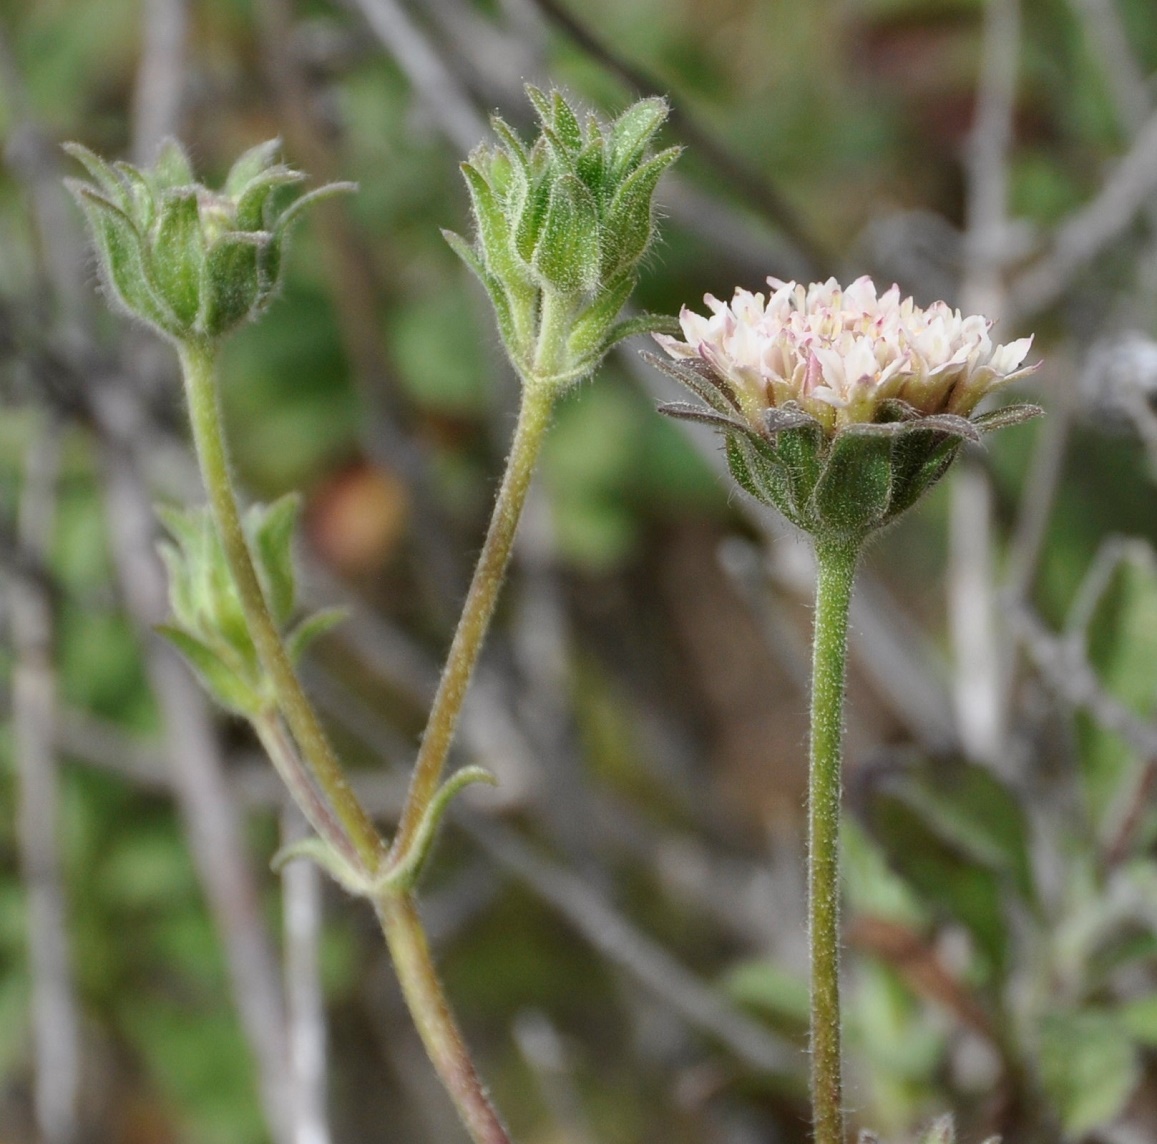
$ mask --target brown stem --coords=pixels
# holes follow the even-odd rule
[[[397,895],[384,894],[374,903],[403,993],[429,1057],[475,1144],[511,1144],[510,1138],[488,1097],[448,1004],[433,961],[413,896],[406,893]]]

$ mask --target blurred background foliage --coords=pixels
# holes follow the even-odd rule
[[[397,999],[371,918],[332,887],[289,888],[267,871],[283,808],[241,728],[160,696],[163,658],[152,637],[122,483],[164,502],[196,498],[170,353],[100,309],[55,142],[74,138],[104,155],[147,158],[160,131],[179,132],[211,186],[243,148],[275,134],[314,177],[357,179],[358,196],[329,205],[296,234],[283,298],[227,347],[223,390],[238,476],[254,498],[304,491],[303,559],[314,600],[352,605],[355,617],[314,653],[308,674],[347,760],[389,821],[490,506],[518,396],[482,296],[438,233],[470,230],[458,165],[494,110],[526,127],[522,81],[556,84],[609,115],[654,89],[676,109],[667,136],[689,148],[659,192],[667,214],[636,302],[661,313],[780,277],[872,274],[916,294],[1001,312],[1001,341],[1035,329],[1045,366],[1023,389],[1050,410],[1046,421],[999,436],[872,550],[859,591],[849,718],[847,880],[849,1106],[855,1122],[902,1141],[939,1111],[956,1110],[964,1139],[1125,1144],[1157,1138],[1157,583],[1153,393],[1157,392],[1157,13],[1149,0],[585,0],[4,0],[0,5],[0,542],[5,700],[0,749],[0,1142],[307,1144],[461,1140]],[[807,546],[727,487],[716,444],[653,415],[662,387],[628,348],[560,406],[460,749],[503,774],[501,794],[477,796],[444,834],[425,905],[449,987],[500,1107],[526,1144],[804,1141],[806,989],[801,874],[809,580]],[[322,1136],[278,1128],[269,1075],[285,1028],[263,1029],[240,965],[246,941],[285,946],[324,995],[329,1098]],[[979,81],[1009,40],[1018,71],[996,166],[1000,218],[983,220]],[[230,819],[186,768],[204,733],[238,808],[241,866],[212,875],[213,839]],[[47,753],[22,768],[21,669],[50,690]],[[1066,270],[1066,227],[1120,174],[1136,192],[1107,202],[1101,239]],[[37,955],[37,886],[65,924],[65,969]],[[37,990],[51,974],[73,1021],[36,1035]],[[325,907],[321,926],[282,936],[292,892]],[[77,1097],[55,1122],[35,1078],[47,1058],[63,1068],[47,1084]],[[20,637],[30,597],[48,618],[48,637]],[[292,1028],[319,1027],[289,1005]]]

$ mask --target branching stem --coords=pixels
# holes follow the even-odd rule
[[[247,623],[263,667],[272,681],[278,705],[317,782],[335,812],[367,873],[378,869],[385,849],[380,835],[351,788],[314,709],[304,691],[271,614],[248,548],[231,480],[217,394],[215,353],[212,346],[185,342],[179,350],[195,444],[213,516],[238,592]]]
[[[486,537],[426,725],[402,815],[391,849],[391,863],[401,861],[413,845],[425,810],[436,793],[468,687],[503,582],[519,520],[553,404],[554,392],[547,386],[526,384],[511,450]]]

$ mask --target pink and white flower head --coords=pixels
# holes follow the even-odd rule
[[[812,416],[829,436],[848,426],[948,414],[967,419],[984,396],[1037,368],[1023,364],[1033,342],[1031,337],[996,346],[990,337],[991,322],[979,315],[965,316],[942,301],[922,309],[894,285],[880,296],[872,279],[862,276],[845,289],[834,279],[806,286],[769,277],[770,296],[737,289],[729,305],[707,294],[710,316],[704,317],[684,307],[679,319],[685,341],[667,335],[654,335],[671,359],[708,372],[731,391],[736,409],[758,430],[767,424],[768,410],[790,408]]]

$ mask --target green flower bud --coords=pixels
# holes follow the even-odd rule
[[[207,508],[180,510],[159,507],[158,513],[173,540],[161,543],[160,552],[168,570],[170,603],[174,622],[158,629],[181,651],[201,677],[209,691],[228,709],[250,718],[269,708],[275,702],[272,687],[263,671],[222,546]],[[289,495],[268,506],[254,505],[246,514],[243,522],[254,564],[274,621],[283,630],[289,629],[285,644],[292,659],[297,660],[311,642],[343,618],[342,610],[322,610],[290,626],[296,610],[296,584],[290,547],[299,506],[298,497]]]
[[[980,442],[982,434],[1038,416],[1039,407],[1013,404],[979,416],[969,416],[984,395],[1037,367],[1022,367],[1032,339],[994,347],[988,336],[989,323],[981,317],[963,317],[940,302],[923,311],[893,288],[880,297],[866,277],[844,290],[834,280],[806,288],[773,279],[770,299],[738,289],[730,306],[708,296],[713,315],[708,319],[684,309],[680,319],[685,341],[656,334],[671,360],[648,355],[649,360],[700,397],[706,406],[671,402],[660,409],[671,416],[709,423],[725,433],[728,464],[737,482],[756,499],[778,508],[793,523],[822,540],[858,542],[905,511],[946,472],[964,440]]]
[[[529,148],[501,118],[492,119],[497,145],[478,147],[463,166],[477,230],[474,244],[451,232],[444,232],[449,243],[482,282],[492,301],[505,345],[520,374],[561,385],[590,373],[613,344],[630,334],[664,327],[668,321],[648,316],[624,324],[616,321],[635,285],[638,266],[654,236],[653,196],[660,176],[680,153],[673,147],[648,158],[648,149],[667,116],[667,104],[661,99],[641,100],[610,125],[591,115],[583,122],[560,92],[545,93],[530,86],[526,90],[540,120],[540,135]]]
[[[65,180],[89,221],[106,291],[124,310],[175,342],[214,341],[265,310],[280,284],[283,247],[290,226],[307,204],[329,194],[352,189],[352,184],[330,184],[286,203],[281,190],[299,185],[306,177],[278,161],[279,140],[268,141],[247,151],[234,164],[220,193],[195,182],[189,160],[178,142],[166,139],[152,168],[144,171],[125,163],[110,164],[79,144],[65,144],[65,150],[85,167],[92,181]]]

